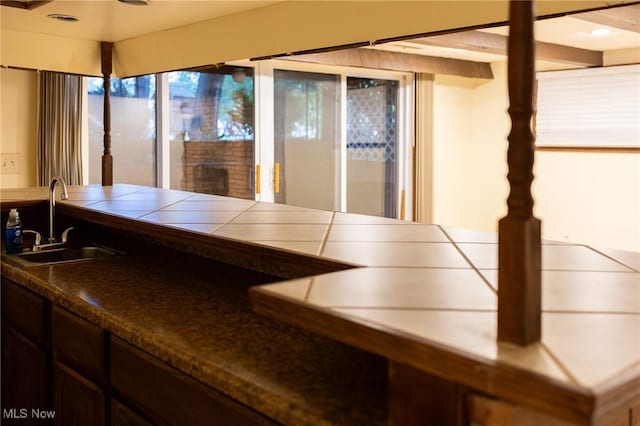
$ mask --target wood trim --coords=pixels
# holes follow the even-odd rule
[[[467,402],[469,415],[470,424],[478,426],[493,426],[497,425],[506,426],[529,425],[562,426],[575,426],[575,424],[561,420],[535,410],[531,410],[526,407],[511,404],[503,401],[490,398],[480,395],[470,395]]]
[[[585,13],[573,14],[572,17],[598,24],[633,32],[640,33],[640,4],[635,4]]]
[[[430,46],[435,46],[461,49],[478,52],[506,55],[507,51],[508,36],[477,31],[464,32],[423,38],[408,41],[415,43]],[[536,59],[541,60],[545,60],[583,66],[603,66],[603,52],[599,51],[583,49],[552,43],[539,42],[535,42],[536,55]]]
[[[577,146],[568,146],[536,146],[535,149],[536,151],[547,152],[568,152],[591,153],[629,153],[640,154],[640,147],[611,147],[599,146],[595,147]]]
[[[466,399],[465,391],[463,387],[451,382],[397,362],[390,361],[388,368],[388,426],[423,426],[427,418],[428,424],[435,425],[461,426],[467,424],[464,413],[465,409],[464,404]]]
[[[640,410],[640,372],[635,364],[625,370],[615,378],[605,381],[596,387],[594,392],[598,395],[595,408],[595,416],[598,420],[593,423],[609,425],[618,417],[620,412],[624,412],[628,410],[631,417],[634,413],[634,410]],[[640,416],[637,424],[633,426],[640,426]],[[619,397],[624,392],[625,398]],[[639,415],[640,411],[638,411],[634,414]]]
[[[0,2],[0,6],[4,6],[22,9],[27,10],[32,10],[45,5],[53,1],[54,0],[40,0],[22,1],[18,1],[2,0]]]
[[[402,53],[360,48],[354,49],[340,50],[318,54],[299,55],[282,58],[287,60],[331,65],[361,67],[421,73],[453,75],[472,78],[492,79],[493,75],[490,64],[486,63]]]
[[[253,287],[249,291],[253,308],[256,312],[385,357],[392,361],[404,364],[454,383],[461,384],[505,400],[524,405],[575,423],[590,424],[593,417],[596,397],[590,390],[558,381],[506,364],[479,358],[454,349],[389,328],[327,309],[306,305],[302,301],[281,296],[259,287]],[[621,403],[629,402],[628,392],[615,392]]]
[[[103,116],[103,123],[104,135],[103,140],[102,173],[102,186],[111,186],[113,183],[113,159],[111,153],[111,117],[110,94],[110,78],[112,71],[112,61],[113,43],[107,42],[101,42],[101,68],[103,76],[104,99]]]
[[[535,139],[531,127],[535,78],[535,50],[533,26],[533,1],[511,0],[508,51],[508,90],[510,103],[508,111],[511,121],[507,158],[510,192],[507,200],[508,214],[499,221],[498,268],[498,340],[519,345],[527,345],[541,340],[541,222],[533,216],[533,200],[532,189]]]

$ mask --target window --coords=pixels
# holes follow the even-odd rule
[[[538,86],[536,123],[537,145],[542,146],[620,147],[640,147],[640,65],[634,65],[538,73]]]
[[[272,60],[254,64],[244,61],[218,66],[124,79],[111,78],[112,148],[115,183],[129,183],[338,211],[343,211],[390,217],[411,218],[403,213],[410,204],[412,175],[412,75],[407,73],[309,64]],[[101,159],[103,152],[103,86],[101,78],[87,78],[87,94],[90,183],[101,183]]]
[[[249,199],[255,198],[254,179],[255,147],[254,142],[254,92],[253,69],[245,67],[219,67],[206,72],[179,71],[168,73],[169,93],[169,126],[170,188]]]
[[[156,79],[153,74],[139,77],[124,79],[112,78],[110,87],[111,105],[111,152],[114,158],[113,183],[126,183],[152,186],[156,186]],[[104,91],[102,78],[87,78],[88,95],[87,99],[89,154],[89,184],[101,183],[101,160],[103,152],[103,123]]]

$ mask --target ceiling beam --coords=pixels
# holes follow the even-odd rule
[[[316,63],[328,65],[347,66],[371,68],[400,71],[407,71],[421,73],[451,75],[473,78],[493,79],[492,69],[488,63],[401,53],[361,48],[357,49],[348,49],[319,53],[289,56],[278,58],[287,60]]]
[[[640,33],[640,4],[637,4],[628,6],[606,9],[592,12],[576,14],[570,16],[583,20],[602,25],[624,30]]]
[[[407,40],[409,42],[430,46],[446,47],[486,53],[506,55],[507,47],[508,37],[506,36],[478,31],[468,31],[444,35]],[[603,66],[603,52],[572,47],[558,44],[542,42],[539,41],[535,43],[536,51],[536,59],[570,64],[584,66]]]
[[[54,0],[38,0],[22,1],[0,0],[0,6],[4,6],[11,7],[28,10],[32,10],[39,7],[44,5],[53,1]]]

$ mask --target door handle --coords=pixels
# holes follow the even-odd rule
[[[255,178],[255,190],[256,194],[260,194],[261,190],[261,172],[260,174],[261,169],[259,164],[256,165]]]
[[[280,191],[280,163],[275,163],[274,166],[274,193],[279,193]]]

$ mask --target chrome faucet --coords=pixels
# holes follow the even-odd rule
[[[60,177],[53,177],[50,182],[49,193],[49,237],[48,239],[49,243],[55,243],[54,225],[55,213],[55,188],[57,183],[60,183],[62,186],[62,190],[61,199],[64,200],[68,199],[67,187],[65,181]]]

